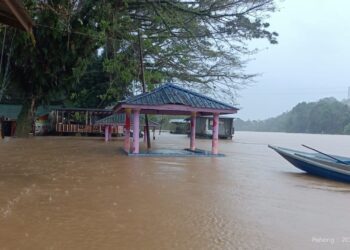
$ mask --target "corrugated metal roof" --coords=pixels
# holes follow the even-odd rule
[[[124,125],[125,121],[125,113],[120,113],[122,114],[114,114],[110,116],[108,116],[95,122],[94,124],[97,125],[116,125],[120,124]],[[159,126],[159,123],[153,121],[149,121],[149,125],[152,126]],[[142,125],[144,122],[144,116],[141,116],[140,119]],[[133,116],[131,113],[131,124],[133,121]]]
[[[74,112],[86,112],[98,114],[104,114],[109,115],[113,114],[113,110],[111,109],[105,109],[87,108],[77,108],[73,107],[67,108],[58,107],[53,110],[57,111]]]
[[[121,104],[140,105],[153,105],[151,106],[161,105],[172,104],[189,106],[194,108],[198,108],[219,109],[224,110],[226,109],[231,110],[233,109],[238,110],[238,109],[228,104],[218,101],[214,99],[195,92],[190,90],[185,89],[176,85],[168,83],[148,93],[144,93],[128,99],[121,102]]]
[[[18,117],[22,108],[22,105],[6,104],[0,104],[0,117],[3,116],[8,119],[12,120],[16,120]],[[55,109],[61,107],[59,106],[54,106],[49,105],[45,106],[39,106],[36,111],[36,117],[39,117],[43,115],[47,114],[51,111]]]
[[[4,117],[11,120],[16,120],[21,110],[22,106],[20,105],[13,105],[4,104],[0,105],[0,117]]]

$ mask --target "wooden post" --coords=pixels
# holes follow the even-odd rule
[[[143,54],[142,43],[142,35],[140,29],[138,31],[139,46],[139,50],[140,68],[140,80],[142,84],[143,93],[147,92],[146,91],[146,88],[144,72]],[[147,132],[146,134],[147,136],[147,148],[150,149],[151,147],[151,143],[150,138],[149,127],[148,116],[149,115],[145,114],[145,124]]]
[[[146,126],[143,127],[144,133],[144,138],[143,139],[144,143],[147,143],[147,137],[148,139],[147,134],[147,130]]]
[[[134,110],[133,113],[133,152],[134,154],[138,154],[139,152],[139,126],[140,110]]]
[[[109,125],[109,138],[108,138],[110,142],[112,139],[113,128],[112,125]]]
[[[4,139],[5,136],[4,131],[5,133],[4,128],[4,117],[0,117],[0,138]]]
[[[109,140],[109,127],[107,124],[105,127],[105,134],[104,132],[105,136],[105,142],[108,142]]]
[[[213,119],[212,136],[212,154],[218,154],[218,142],[219,124],[219,115],[218,113],[214,113],[213,115]]]
[[[126,109],[125,112],[125,127],[124,144],[124,149],[128,154],[130,151],[130,125],[131,127],[130,116],[131,111],[130,109]]]
[[[196,148],[195,142],[196,130],[196,114],[194,111],[191,115],[191,127],[190,148],[191,150],[195,150]]]

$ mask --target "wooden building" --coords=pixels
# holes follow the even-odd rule
[[[99,120],[108,116],[112,115],[113,111],[109,109],[102,109],[80,108],[60,108],[52,110],[52,116],[51,123],[55,133],[62,135],[71,135],[81,133],[79,134],[93,135],[104,134],[104,126],[95,123]]]
[[[2,124],[4,136],[14,136],[16,128],[17,123],[17,119],[19,115],[23,105],[9,104],[0,104],[0,117],[2,117]],[[53,106],[47,105],[49,106],[39,106],[35,113],[35,120],[33,125],[33,129],[32,134],[44,134],[50,131],[49,117],[50,111],[58,106]]]
[[[190,126],[190,121],[185,119],[171,119],[169,120],[170,128],[170,133],[175,134],[187,134],[189,130]]]
[[[196,118],[196,137],[201,138],[211,138],[213,133],[213,118],[209,116],[201,116]],[[234,132],[234,118],[232,114],[227,114],[229,115],[220,115],[219,118],[219,138],[222,139],[232,139]]]

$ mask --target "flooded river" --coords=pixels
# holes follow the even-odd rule
[[[0,249],[288,249],[350,249],[350,185],[309,176],[296,169],[266,146],[270,144],[298,149],[302,143],[330,153],[350,156],[350,136],[310,135],[295,134],[238,132],[232,141],[220,141],[220,151],[227,157],[218,158],[130,158],[118,152],[123,142],[114,138],[112,142],[105,143],[102,138],[72,137],[40,137],[28,139],[8,139],[0,141]],[[189,145],[187,136],[164,134],[154,141],[154,147],[167,148],[183,148]],[[198,140],[197,147],[210,150],[211,140]]]

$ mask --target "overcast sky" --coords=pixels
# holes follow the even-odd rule
[[[264,119],[276,116],[291,109],[298,103],[304,101],[316,101],[322,98],[332,96],[340,100],[347,98],[350,81],[350,4],[349,0],[278,0],[279,11],[271,14],[270,22],[272,30],[279,33],[278,45],[270,45],[261,42],[256,44],[261,48],[269,47],[255,55],[255,59],[248,64],[247,72],[262,73],[253,85],[240,92],[238,102],[241,109],[236,116],[243,119]]]

